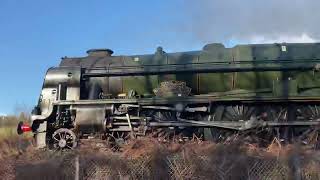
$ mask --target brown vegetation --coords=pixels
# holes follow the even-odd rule
[[[0,131],[0,160],[3,162],[0,167],[0,178],[5,179],[73,179],[76,173],[76,161],[78,156],[79,169],[78,172],[82,179],[189,179],[289,179],[300,176],[306,179],[320,179],[320,159],[319,152],[305,147],[301,147],[297,145],[289,145],[283,146],[276,139],[266,148],[261,148],[254,144],[245,143],[240,141],[228,144],[217,144],[210,142],[192,141],[184,143],[173,142],[159,143],[156,139],[147,137],[130,141],[120,149],[120,152],[114,152],[107,148],[103,145],[104,141],[81,141],[79,149],[73,151],[59,152],[44,150],[37,150],[32,147],[32,138],[25,136],[18,136],[14,134],[4,133],[10,135],[2,136]],[[17,122],[22,119],[27,122],[29,118],[13,118],[7,121],[7,125],[11,124],[13,121]],[[4,129],[9,132],[10,126]],[[15,130],[12,125],[10,130]]]
[[[113,152],[109,150],[105,151],[98,148],[81,148],[72,152],[41,151],[30,148],[21,149],[22,146],[18,145],[12,141],[3,141],[9,147],[0,146],[3,150],[7,157],[1,157],[6,159],[7,165],[0,168],[0,173],[6,172],[8,177],[13,177],[19,179],[72,179],[75,174],[75,165],[76,157],[79,157],[79,175],[85,179],[106,179],[106,177],[117,179],[219,179],[291,179],[297,175],[295,173],[300,171],[299,175],[313,179],[318,179],[320,176],[320,159],[317,159],[318,151],[312,151],[295,145],[282,146],[275,144],[269,145],[273,148],[262,148],[256,147],[252,148],[250,145],[237,142],[226,145],[207,142],[189,142],[184,144],[174,143],[160,143],[153,139],[147,138],[132,141],[123,147],[122,152]],[[17,153],[9,154],[7,149],[14,149]],[[8,172],[8,166],[14,168],[14,177],[12,170]],[[24,139],[25,143],[31,141]]]

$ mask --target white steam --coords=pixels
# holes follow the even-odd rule
[[[185,23],[184,27],[197,39],[203,42],[225,42],[232,41],[252,43],[292,42],[314,42],[320,40],[320,30],[319,26],[320,12],[319,8],[320,4],[320,0],[270,0],[266,1],[258,0],[198,0],[196,1],[185,1],[185,14],[192,20]]]

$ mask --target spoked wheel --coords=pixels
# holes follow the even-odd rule
[[[288,108],[284,106],[285,107],[279,106],[265,106],[260,109],[259,110],[259,118],[264,121],[271,122],[285,122],[289,120],[289,119],[293,119],[294,111],[288,111]],[[288,127],[266,127],[268,128],[264,128],[261,135],[259,135],[261,139],[265,140],[265,141],[268,145],[272,139],[276,138],[282,142],[287,142],[289,141],[291,136],[290,135],[292,132],[290,128]],[[295,108],[291,108],[292,110]]]
[[[155,119],[157,121],[176,121],[177,119],[176,114],[170,111],[154,111],[152,115],[153,119]]]
[[[319,126],[316,126],[312,127],[302,127],[296,128],[296,132],[298,133],[299,139],[300,140],[301,140],[303,144],[312,146],[313,147],[317,149],[319,149],[320,147],[320,128]],[[320,106],[318,105],[303,105],[297,108],[297,118],[301,119],[299,120],[310,121],[319,121],[320,115]]]
[[[53,148],[57,150],[70,149],[74,149],[77,145],[76,137],[75,133],[68,129],[64,128],[60,128],[54,132],[52,136],[53,142]]]
[[[163,127],[161,128],[156,128],[151,130],[151,134],[153,138],[154,137],[158,139],[158,141],[163,142],[167,142],[174,138],[179,134],[178,129],[172,129]],[[151,118],[155,121],[159,122],[172,121],[177,121],[177,115],[175,112],[163,110],[151,110],[153,111],[148,111],[146,116],[152,117]]]
[[[107,138],[108,142],[113,150],[120,150],[120,148],[126,144],[130,138],[131,136],[130,137],[130,132],[119,131],[115,131],[117,132],[114,132],[107,134]]]
[[[303,106],[303,105],[297,108],[298,119],[299,118],[303,118],[303,120],[310,121],[319,120],[320,118],[320,106],[318,105],[307,105]]]
[[[268,122],[284,122],[288,121],[288,109],[284,107],[276,107],[268,106],[263,108],[262,117],[262,119]],[[274,135],[280,137],[280,135],[279,128],[275,130]]]
[[[299,136],[299,140],[305,145],[311,146],[312,147],[316,149],[319,149],[320,147],[320,131],[319,127],[315,128],[311,128],[306,130]]]
[[[217,112],[217,117],[219,121],[247,121],[251,119],[252,119],[253,116],[255,116],[256,110],[254,107],[252,107],[245,105],[231,105],[233,106],[229,106],[217,107],[221,109],[218,111]]]
[[[256,108],[245,105],[231,105],[229,106],[218,106],[214,111],[214,113],[208,116],[208,121],[227,121],[232,122],[243,121],[247,121],[251,120],[256,119]],[[239,132],[235,130],[232,130],[220,128],[205,128],[204,131],[204,135],[206,139],[209,139],[218,142],[231,141],[235,139],[238,135]]]

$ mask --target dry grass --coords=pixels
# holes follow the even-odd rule
[[[33,151],[33,155],[23,159],[23,163],[16,166],[17,179],[73,179],[75,172],[75,157],[78,156],[80,165],[79,174],[84,179],[182,179],[285,179],[294,179],[297,166],[295,160],[299,158],[298,166],[304,179],[314,179],[320,177],[320,160],[315,159],[315,154],[307,153],[302,149],[294,147],[281,147],[286,149],[287,154],[281,154],[281,158],[265,149],[258,148],[253,150],[246,145],[239,143],[235,143],[227,145],[218,144],[207,143],[209,142],[180,144],[179,147],[172,149],[173,144],[160,144],[153,140],[143,139],[136,142],[131,142],[126,148],[125,153],[120,153],[104,152],[96,150],[79,150],[71,152],[60,153]],[[131,152],[133,156],[129,156]]]
[[[26,152],[28,148],[31,148],[32,140],[32,134],[30,133],[26,133],[20,136],[17,133],[17,126],[20,121],[26,122],[30,122],[30,120],[29,116],[25,113],[20,113],[20,115],[18,116],[13,116],[1,117],[0,120],[0,159],[9,159],[12,157],[18,156]]]
[[[28,114],[24,113],[20,113],[20,115],[18,116],[14,116],[0,117],[0,142],[2,141],[14,139],[16,140],[20,138],[30,138],[32,135],[29,133],[24,134],[21,136],[20,137],[17,133],[17,126],[20,121],[28,123],[30,123],[30,117]]]
[[[19,118],[13,119],[7,121],[6,126],[0,126],[0,159],[3,163],[0,167],[0,177],[7,179],[73,179],[75,172],[75,157],[78,156],[80,165],[79,174],[84,179],[121,179],[236,179],[292,179],[295,174],[297,166],[301,169],[302,176],[306,179],[318,179],[320,176],[320,158],[316,158],[319,152],[292,145],[282,146],[276,140],[272,142],[268,148],[261,148],[252,144],[247,144],[240,141],[229,144],[216,144],[209,142],[190,142],[183,144],[173,142],[163,143],[159,143],[156,139],[148,138],[143,138],[132,141],[121,149],[123,152],[114,152],[100,148],[93,142],[89,148],[81,147],[77,150],[72,152],[65,152],[41,151],[33,149],[32,144],[32,138],[27,134],[19,137],[16,133],[16,123],[13,127],[12,122],[19,122]],[[28,121],[27,117],[24,121]]]
[[[0,141],[6,139],[15,137],[19,136],[17,134],[16,127],[0,127]]]
[[[7,158],[6,162],[13,162],[10,166],[15,168],[15,179],[73,179],[75,172],[75,157],[79,156],[79,175],[85,179],[120,179],[207,179],[292,179],[296,170],[297,156],[299,160],[298,164],[304,177],[308,179],[312,179],[320,177],[320,159],[316,159],[315,151],[307,151],[299,147],[292,146],[280,147],[273,150],[264,148],[252,147],[242,143],[238,142],[227,145],[204,142],[198,143],[192,142],[184,144],[169,143],[161,144],[151,139],[142,139],[130,142],[121,152],[102,151],[95,148],[89,149],[81,149],[71,152],[70,151],[64,152],[42,151],[25,148],[21,148],[21,144],[17,143],[18,139],[12,138],[12,141],[7,140],[0,142],[0,148],[5,156],[13,158]],[[8,166],[0,167],[0,172],[6,172]],[[280,152],[282,153],[274,153],[273,151]]]
[[[17,127],[7,126],[9,127],[0,127],[0,142],[7,139],[13,139],[30,138],[32,137],[32,133],[25,133],[21,135],[18,135],[17,132]]]

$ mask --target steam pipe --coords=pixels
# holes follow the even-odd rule
[[[319,64],[315,63],[298,62],[300,63],[290,61],[290,62],[281,63],[259,64],[232,64],[228,65],[206,64],[191,64],[169,65],[142,66],[133,66],[113,67],[112,69],[98,68],[85,69],[85,73],[81,76],[86,77],[98,77],[121,76],[132,76],[147,75],[168,74],[191,73],[216,73],[239,72],[262,71],[292,71],[296,70],[299,71],[318,70]]]

